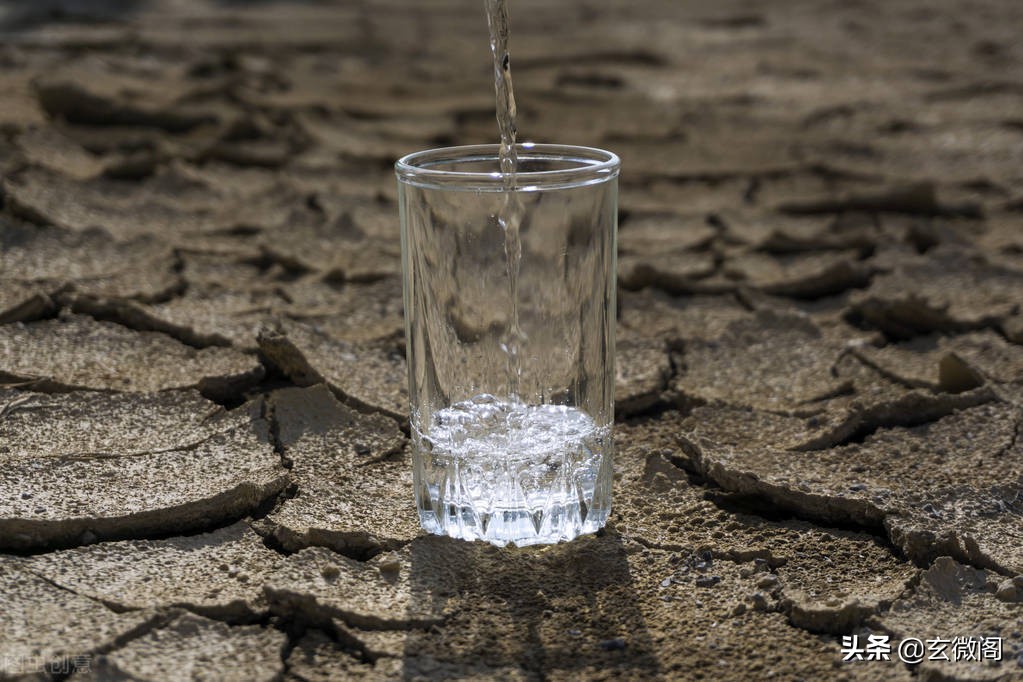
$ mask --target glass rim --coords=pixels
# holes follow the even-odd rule
[[[524,142],[515,145],[520,160],[575,163],[572,167],[547,170],[517,172],[513,191],[526,192],[568,188],[605,182],[619,176],[620,158],[612,152],[597,148],[583,146]],[[430,167],[458,162],[498,161],[500,144],[481,144],[428,149],[411,153],[400,158],[394,165],[399,181],[422,187],[501,192],[506,191],[503,174],[499,171],[488,172],[460,171]]]

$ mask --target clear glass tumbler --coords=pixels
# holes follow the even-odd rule
[[[397,161],[403,264],[411,433],[413,441],[415,495],[422,527],[430,532],[465,539],[523,546],[568,540],[603,527],[611,506],[618,157],[609,152],[585,147],[519,144],[517,173],[511,189],[500,172],[498,144],[419,151]]]

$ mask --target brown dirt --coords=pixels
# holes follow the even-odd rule
[[[612,520],[602,533],[563,546],[503,550],[420,535],[415,523],[410,479],[396,192],[391,165],[397,156],[425,147],[494,141],[493,91],[482,4],[450,1],[45,0],[0,6],[0,549],[0,679],[63,677],[79,663],[74,679],[712,679],[1023,680],[1023,121],[1023,7],[1009,0],[622,2],[511,0],[512,52],[522,139],[606,147],[621,155],[617,459]],[[907,637],[1002,637],[1001,664],[841,662],[842,635]],[[482,307],[474,324],[505,324]]]

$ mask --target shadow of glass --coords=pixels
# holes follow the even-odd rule
[[[608,530],[596,536],[583,537],[570,543],[540,548],[501,548],[431,536],[418,538],[411,546],[411,606],[444,615],[444,625],[427,630],[412,630],[404,641],[403,680],[481,676],[499,679],[541,678],[553,670],[586,679],[588,672],[615,670],[645,679],[659,676],[659,663],[637,599],[626,550],[620,535]]]

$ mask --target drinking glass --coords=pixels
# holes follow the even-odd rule
[[[517,145],[518,165],[513,179],[501,174],[498,144],[428,150],[411,154],[397,161],[415,496],[421,524],[428,532],[465,539],[523,546],[568,540],[603,527],[611,507],[618,157],[595,148],[540,144]]]

